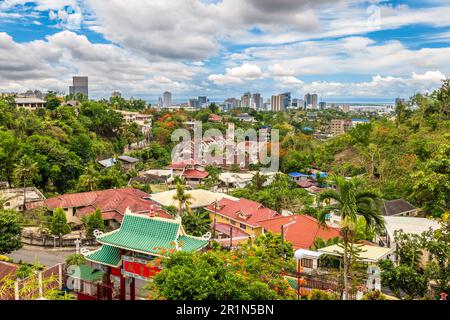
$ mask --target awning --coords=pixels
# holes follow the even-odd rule
[[[395,250],[383,247],[367,245],[355,244],[354,246],[360,249],[358,261],[365,262],[377,262],[385,258]],[[343,248],[338,245],[334,245],[323,248],[317,250],[320,252],[330,255],[339,256],[343,256]]]

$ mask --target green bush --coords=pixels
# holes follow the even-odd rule
[[[316,289],[312,289],[308,296],[308,300],[339,300],[339,299],[335,293],[333,293],[321,290]]]
[[[363,296],[362,300],[386,300],[386,296],[380,291],[378,290],[374,290],[376,291],[371,291],[367,293]]]

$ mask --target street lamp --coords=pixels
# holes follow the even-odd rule
[[[303,259],[304,255],[304,250],[300,249],[299,249],[295,251],[294,256],[297,261],[297,299],[300,300],[300,293],[301,277],[300,279],[301,273],[301,260]]]

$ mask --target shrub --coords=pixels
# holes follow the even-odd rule
[[[378,290],[374,290],[376,291],[371,291],[367,293],[363,296],[362,300],[386,300],[386,296],[380,291]]]
[[[6,256],[2,255],[0,255],[0,261],[7,262],[11,262],[14,261],[10,258]]]
[[[329,292],[321,290],[316,289],[312,289],[308,296],[308,300],[338,300],[337,294]]]

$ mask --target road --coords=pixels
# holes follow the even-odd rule
[[[53,251],[50,249],[44,249],[39,247],[29,246],[25,245],[23,248],[10,254],[7,254],[8,257],[14,260],[14,262],[19,262],[20,260],[27,263],[33,263],[37,260],[39,263],[49,267],[56,265],[56,264],[65,262],[65,257],[71,254],[75,253],[75,249],[72,251]]]

